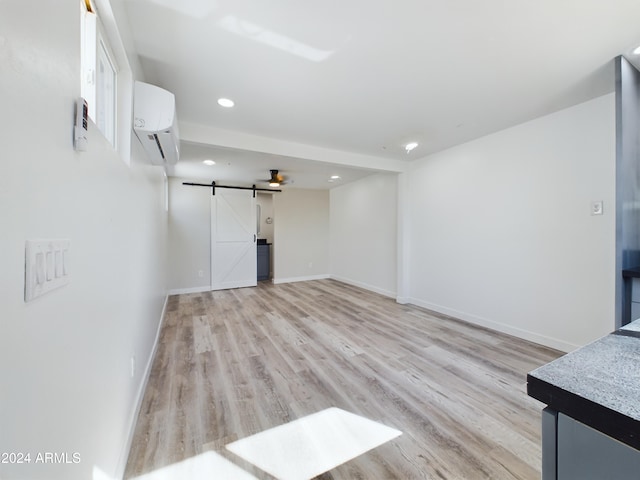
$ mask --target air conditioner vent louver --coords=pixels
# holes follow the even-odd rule
[[[154,138],[161,155],[163,159],[167,160],[166,159],[164,152],[157,135],[155,134],[154,133]]]

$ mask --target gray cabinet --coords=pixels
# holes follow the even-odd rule
[[[257,281],[268,280],[270,275],[270,244],[257,244]]]
[[[542,445],[543,449],[542,480],[624,480],[640,478],[640,455],[639,451],[616,440],[565,415],[547,408],[543,410],[542,421]]]

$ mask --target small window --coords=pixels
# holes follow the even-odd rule
[[[109,51],[108,45],[106,44],[102,35],[99,35],[97,56],[96,95],[95,123],[110,143],[115,147],[116,145],[116,84],[117,71]]]
[[[108,141],[116,148],[117,116],[117,97],[118,69],[108,41],[94,7],[89,0],[81,0],[82,14],[82,38],[81,95],[87,101],[89,108],[89,116]]]

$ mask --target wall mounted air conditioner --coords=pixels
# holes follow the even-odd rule
[[[175,108],[175,98],[173,94],[159,87],[142,82],[136,81],[134,87],[134,131],[149,156],[152,164],[157,165],[171,165],[176,164],[179,158],[179,138]]]

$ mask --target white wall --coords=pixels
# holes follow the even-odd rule
[[[0,176],[0,360],[0,452],[30,452],[33,460],[29,465],[0,464],[0,478],[85,480],[99,477],[99,472],[115,478],[124,465],[128,438],[146,366],[150,356],[165,298],[166,260],[166,214],[163,208],[163,177],[160,169],[141,164],[141,148],[134,142],[132,166],[127,167],[92,124],[90,128],[88,152],[78,153],[72,149],[73,106],[80,93],[80,10],[78,2],[40,1],[36,13],[29,2],[0,2],[0,124],[3,172]],[[71,242],[71,284],[27,304],[24,300],[24,240],[35,238],[69,238]],[[80,453],[80,464],[35,464],[36,455],[43,452]],[[137,367],[134,378],[130,378],[130,359],[134,355]]]
[[[329,227],[329,191],[293,189],[288,188],[274,195],[272,199],[261,197],[260,201],[263,206],[263,226],[267,215],[273,217],[272,231],[260,236],[274,243],[271,249],[274,282],[285,282],[328,277]],[[210,188],[183,186],[182,182],[191,180],[180,178],[169,178],[169,288],[172,293],[203,291],[210,290]],[[199,277],[199,270],[203,271],[203,277]]]
[[[417,162],[409,173],[410,225],[410,302],[567,351],[614,330],[614,254],[615,135],[614,96],[608,95],[594,100],[439,153]],[[594,200],[604,200],[604,216],[590,216],[590,203]]]
[[[273,203],[273,194],[267,193],[258,193],[256,196],[256,204],[261,206],[261,218],[259,219],[260,227],[260,232],[257,238],[264,239],[269,243],[273,243],[274,227],[273,216],[274,218]],[[271,223],[265,222],[269,218],[271,219]]]
[[[328,277],[329,271],[329,194],[328,190],[308,190],[288,188],[274,195],[274,244],[272,248],[274,270],[273,275],[274,283],[322,278]]]
[[[389,296],[395,296],[396,291],[397,239],[397,174],[376,174],[330,190],[330,269],[331,277],[349,283]]]
[[[210,204],[211,188],[188,186],[183,185],[183,181],[194,181],[181,178],[169,178],[169,287],[172,293],[210,290],[211,282],[211,274],[210,261],[211,256],[210,243]]]

